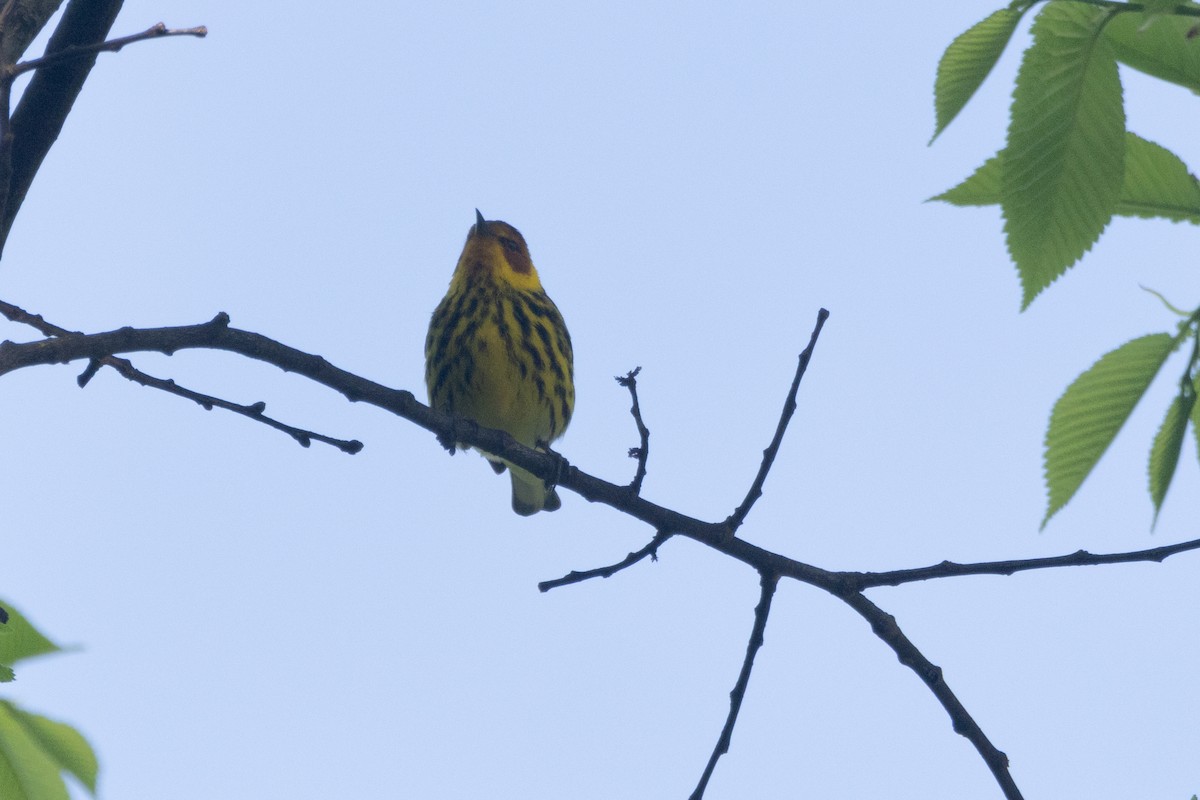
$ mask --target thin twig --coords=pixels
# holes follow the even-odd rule
[[[3,79],[10,83],[16,77],[24,73],[37,69],[56,65],[66,61],[103,52],[117,52],[127,45],[138,42],[167,37],[180,36],[206,37],[208,32],[206,26],[199,26],[183,29],[168,29],[165,24],[160,22],[139,33],[87,45],[73,45],[51,54],[17,63],[4,71]]]
[[[620,385],[629,389],[632,399],[631,412],[638,430],[640,439],[639,447],[629,449],[629,457],[637,459],[637,467],[635,476],[629,487],[634,496],[639,494],[646,474],[646,468],[649,452],[649,431],[642,418],[637,391],[637,383],[636,379],[641,370],[640,365],[622,377],[618,376],[614,378]]]
[[[657,561],[657,552],[660,546],[670,538],[671,534],[659,530],[650,542],[642,548],[629,554],[619,562],[608,566],[581,571],[572,571],[561,578],[539,582],[538,589],[544,593],[552,589],[567,585],[578,583],[594,578],[608,578],[620,571],[634,565],[649,556],[652,561]]]
[[[87,367],[77,378],[78,385],[82,388],[86,386],[102,366],[110,366],[123,377],[140,385],[150,387],[190,400],[209,410],[215,407],[224,409],[262,423],[287,434],[304,447],[309,447],[312,441],[324,442],[348,454],[355,454],[362,450],[363,444],[356,440],[342,440],[292,426],[264,415],[266,404],[261,401],[250,405],[243,405],[194,391],[178,385],[173,379],[163,379],[152,376],[135,368],[129,360],[110,355],[90,359]],[[47,322],[41,315],[32,314],[10,303],[0,301],[0,313],[12,321],[29,325],[45,335],[55,337],[83,336]]]
[[[843,572],[838,574],[847,581],[847,586],[856,591],[879,586],[897,586],[907,583],[941,578],[988,574],[1009,575],[1019,572],[1040,569],[1151,561],[1160,563],[1169,556],[1189,551],[1200,550],[1200,538],[1189,541],[1136,551],[1106,554],[1094,554],[1084,550],[1060,556],[964,564],[947,561],[932,566],[875,573],[867,572]]]
[[[900,629],[893,616],[885,612],[859,592],[850,592],[840,597],[869,622],[874,633],[893,649],[901,663],[911,669],[926,685],[942,705],[951,719],[953,730],[966,738],[974,745],[1008,800],[1021,800],[1022,796],[1009,771],[1008,756],[993,745],[944,680],[941,668],[930,662]]]
[[[178,385],[173,379],[162,379],[151,376],[135,368],[128,360],[113,356],[108,356],[90,362],[87,370],[79,376],[78,381],[82,387],[94,373],[91,364],[110,366],[122,376],[140,385],[156,389],[193,401],[206,410],[220,408],[241,415],[287,434],[303,447],[310,447],[312,440],[330,445],[347,454],[356,454],[364,448],[363,442],[356,440],[342,440],[286,424],[265,415],[266,403],[261,401],[248,405],[243,405],[194,391]]]
[[[763,452],[763,458],[756,476],[743,502],[726,521],[730,536],[736,533],[756,501],[761,496],[763,485],[777,455],[789,422],[796,409],[796,398],[801,381],[805,373],[821,331],[830,312],[821,307],[808,345],[799,356],[797,370],[788,394],[772,441]]]
[[[690,796],[690,800],[701,800],[718,761],[720,757],[729,751],[732,734],[747,688],[756,655],[764,641],[764,633],[779,578],[777,574],[764,572],[760,574],[761,595],[755,610],[754,622],[747,646],[746,654],[737,681],[730,695],[730,709],[720,735],[696,788]]]

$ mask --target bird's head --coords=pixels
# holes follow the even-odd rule
[[[534,290],[541,288],[539,277],[533,265],[525,239],[517,229],[505,222],[496,220],[489,221],[476,209],[477,220],[469,232],[456,269],[456,277],[468,281],[489,280],[512,285],[519,289]]]

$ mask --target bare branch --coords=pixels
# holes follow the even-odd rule
[[[78,385],[82,388],[86,386],[102,366],[109,366],[125,378],[141,385],[153,388],[191,400],[207,410],[217,407],[245,416],[287,434],[304,447],[309,447],[313,440],[328,444],[348,454],[357,454],[364,446],[357,440],[342,440],[282,423],[264,415],[266,404],[261,401],[250,405],[242,405],[197,392],[178,385],[173,379],[160,379],[136,369],[129,360],[113,356],[102,356],[90,359],[87,367],[77,378]],[[35,315],[4,301],[0,301],[0,313],[12,321],[29,325],[48,336],[59,337],[84,335],[69,331],[46,321],[41,315]]]
[[[637,392],[637,383],[636,379],[641,370],[640,365],[622,377],[614,377],[620,385],[629,389],[632,399],[631,412],[638,430],[640,439],[639,447],[629,449],[629,456],[637,459],[637,467],[635,476],[629,487],[631,492],[635,495],[639,494],[645,477],[649,451],[649,432],[642,418]]]
[[[634,565],[649,556],[652,561],[656,561],[658,548],[670,538],[672,534],[659,531],[647,545],[640,549],[630,553],[621,561],[608,566],[582,571],[573,571],[560,578],[541,582],[537,585],[539,590],[544,593],[552,589],[567,585],[578,583],[594,578],[608,578],[620,571]]]
[[[101,365],[111,366],[122,376],[140,385],[157,389],[193,401],[206,410],[220,408],[241,415],[287,434],[303,447],[309,447],[312,441],[318,441],[332,446],[347,454],[355,455],[363,449],[363,443],[357,440],[342,440],[286,424],[265,415],[266,403],[261,401],[246,406],[197,392],[178,385],[173,379],[156,378],[138,370],[128,360],[112,356],[90,361],[88,369],[77,379],[82,388]]]
[[[1022,796],[1009,771],[1007,755],[993,745],[944,680],[941,668],[930,662],[899,628],[893,616],[885,612],[858,591],[842,595],[842,599],[869,622],[874,633],[894,650],[900,662],[911,669],[926,685],[942,705],[950,717],[954,731],[965,737],[975,746],[1008,800],[1021,800]]]
[[[66,329],[49,322],[41,314],[34,314],[16,305],[0,300],[0,313],[11,321],[31,327],[48,337],[75,336],[81,336],[86,335],[79,332]]]
[[[623,485],[615,485],[578,470],[559,454],[523,447],[504,432],[480,427],[473,421],[442,414],[417,401],[411,392],[392,389],[338,368],[318,356],[305,353],[255,333],[229,327],[229,316],[220,314],[210,322],[198,325],[143,330],[128,328],[98,334],[61,337],[23,344],[0,342],[0,374],[39,364],[56,364],[81,359],[99,359],[118,353],[145,351],[169,353],[194,348],[226,350],[275,365],[334,389],[355,402],[366,402],[401,416],[443,439],[482,449],[594,502],[604,503],[652,526],[661,536],[682,534],[750,566],[773,581],[786,577],[817,587],[842,599],[871,623],[874,630],[925,683],[950,715],[955,730],[973,742],[1008,798],[1021,797],[1007,769],[1005,755],[993,746],[942,679],[941,673],[896,626],[895,621],[861,594],[863,588],[938,577],[932,570],[953,574],[1005,573],[1035,568],[1161,559],[1178,552],[1200,549],[1200,544],[1192,542],[1133,553],[1093,556],[1088,554],[981,565],[954,565],[877,574],[830,571],[783,556],[729,535],[729,522],[706,522],[649,502]],[[774,454],[767,452],[759,478],[764,477]],[[825,314],[821,315],[806,354],[810,353]],[[803,360],[792,389],[797,387],[805,366]],[[794,391],[788,403],[794,405]]]
[[[1200,549],[1200,538],[1189,541],[1136,551],[1107,554],[1093,554],[1084,550],[1061,556],[964,564],[947,561],[932,566],[877,573],[845,572],[840,574],[856,591],[879,586],[897,586],[906,583],[940,578],[987,574],[1010,575],[1020,572],[1041,569],[1077,566],[1088,566],[1151,561],[1160,563],[1170,556]]]
[[[761,595],[755,610],[754,622],[747,646],[746,653],[738,678],[730,695],[730,709],[718,740],[696,788],[690,796],[690,800],[701,800],[718,761],[721,756],[728,753],[732,735],[748,684],[756,655],[764,641],[764,633],[770,611],[772,601],[779,579],[778,575],[764,572],[760,574]]]
[[[763,485],[776,457],[789,422],[796,409],[796,399],[800,383],[805,373],[821,331],[830,312],[823,308],[818,311],[817,321],[811,335],[809,344],[800,355],[797,369],[792,385],[788,394],[772,441],[764,451],[759,470],[743,502],[726,521],[731,536],[737,532],[754,504],[761,495]]]
[[[67,336],[27,343],[0,342],[0,375],[19,369],[37,365],[59,364],[81,359],[99,359],[119,353],[156,352],[171,354],[184,349],[220,349],[269,363],[336,390],[353,402],[365,402],[394,413],[435,434],[442,441],[459,442],[492,454],[577,493],[589,501],[600,502],[620,510],[658,530],[686,535],[748,564],[819,586],[845,588],[838,574],[799,562],[729,537],[726,524],[705,522],[653,503],[630,493],[627,486],[614,485],[576,469],[559,453],[531,449],[520,444],[503,431],[484,428],[471,420],[443,414],[417,401],[412,392],[392,389],[336,367],[321,357],[288,346],[257,333],[231,328],[228,315],[220,313],[212,321],[196,325],[145,329],[124,328],[103,333]]]
[[[484,428],[469,420],[445,415],[417,401],[412,392],[392,389],[338,368],[319,356],[300,351],[256,333],[230,327],[227,315],[219,314],[210,322],[197,325],[149,329],[124,328],[106,333],[72,336],[22,344],[0,342],[0,375],[21,368],[141,351],[171,353],[185,349],[215,349],[238,353],[300,375],[338,391],[353,402],[365,402],[401,416],[442,438],[481,449],[581,495],[584,499],[611,506],[651,526],[654,530],[684,535],[757,569],[788,577],[840,596],[870,586],[924,579],[919,570],[872,574],[829,571],[728,536],[724,522],[707,522],[658,505],[628,492],[628,486],[612,484],[577,469],[558,453],[541,451],[520,445],[505,432]],[[1147,559],[1114,555],[1093,557],[1100,563]],[[1002,572],[1002,568],[990,569],[968,566],[962,570]],[[1189,545],[1171,545],[1168,549],[1182,551],[1194,548]],[[1025,562],[996,562],[1004,567]]]
[[[199,26],[183,29],[168,29],[165,24],[160,22],[139,33],[100,42],[84,45],[73,45],[42,57],[21,62],[9,67],[6,71],[4,79],[11,82],[16,76],[40,68],[58,65],[64,62],[103,52],[117,52],[127,45],[138,42],[173,36],[192,36],[198,38],[205,38],[208,32],[206,26]]]

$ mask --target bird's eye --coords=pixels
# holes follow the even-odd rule
[[[513,253],[519,252],[520,249],[517,243],[512,239],[505,237],[500,237],[500,240],[505,249]]]

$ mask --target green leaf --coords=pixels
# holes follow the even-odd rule
[[[1104,355],[1069,386],[1054,406],[1045,439],[1044,469],[1048,495],[1048,508],[1041,527],[1072,498],[1107,449],[1177,343],[1176,337],[1161,332],[1135,339]]]
[[[8,701],[0,701],[0,795],[7,800],[70,800],[58,765],[29,732],[21,719],[17,710]]]
[[[11,666],[21,660],[35,656],[59,651],[61,648],[41,634],[13,605],[5,601],[0,602],[9,614],[9,622],[0,628],[0,664]]]
[[[1149,489],[1154,507],[1154,521],[1155,525],[1164,499],[1173,477],[1180,455],[1189,417],[1195,406],[1196,394],[1192,391],[1178,393],[1168,408],[1163,422],[1154,439],[1149,460]]]
[[[1139,32],[1147,30],[1158,20],[1163,17],[1172,13],[1176,5],[1177,0],[1142,0],[1142,20],[1138,30]]]
[[[1089,250],[1111,218],[1118,201],[1124,174],[1124,110],[1116,60],[1101,32],[1112,11],[1081,3],[1054,0],[1045,6],[1032,27],[1034,42],[1026,52],[1017,78],[1003,163],[1001,200],[1009,251],[1016,262],[1024,291],[1022,307],[1027,307],[1033,298]]]
[[[954,187],[929,199],[946,202],[960,206],[979,206],[994,205],[1000,202],[1002,179],[1001,175],[1003,150],[990,158],[966,179]]]
[[[1157,217],[1200,224],[1200,184],[1180,159],[1168,150],[1128,131],[1125,136],[1125,173],[1115,213],[1126,216],[1149,218]],[[962,206],[979,206],[992,205],[1000,203],[1004,151],[990,158],[970,176],[958,185],[930,199]]]
[[[12,682],[15,678],[15,674],[11,667],[0,664],[0,683]]]
[[[1111,47],[1117,59],[1135,69],[1200,93],[1200,44],[1188,36],[1200,20],[1192,16],[1149,13],[1124,13],[1117,16],[1105,27],[1104,37]],[[1196,8],[1200,7],[1190,3],[1185,5]]]
[[[1192,409],[1191,417],[1192,429],[1196,442],[1198,459],[1200,459],[1200,403],[1196,403]],[[1200,396],[1200,376],[1193,381],[1193,387],[1196,393]]]
[[[72,775],[94,795],[98,771],[98,762],[94,752],[84,737],[73,727],[24,710],[7,703],[8,709],[40,748],[57,766],[60,772],[64,771]]]
[[[1126,139],[1125,175],[1117,210],[1119,214],[1146,218],[1161,217],[1177,222],[1185,221],[1200,225],[1200,185],[1179,157],[1157,144],[1128,132]]]
[[[930,145],[959,113],[989,74],[1010,40],[1026,8],[1018,10],[1004,8],[995,12],[960,35],[948,46],[939,62],[934,90],[936,126]]]

